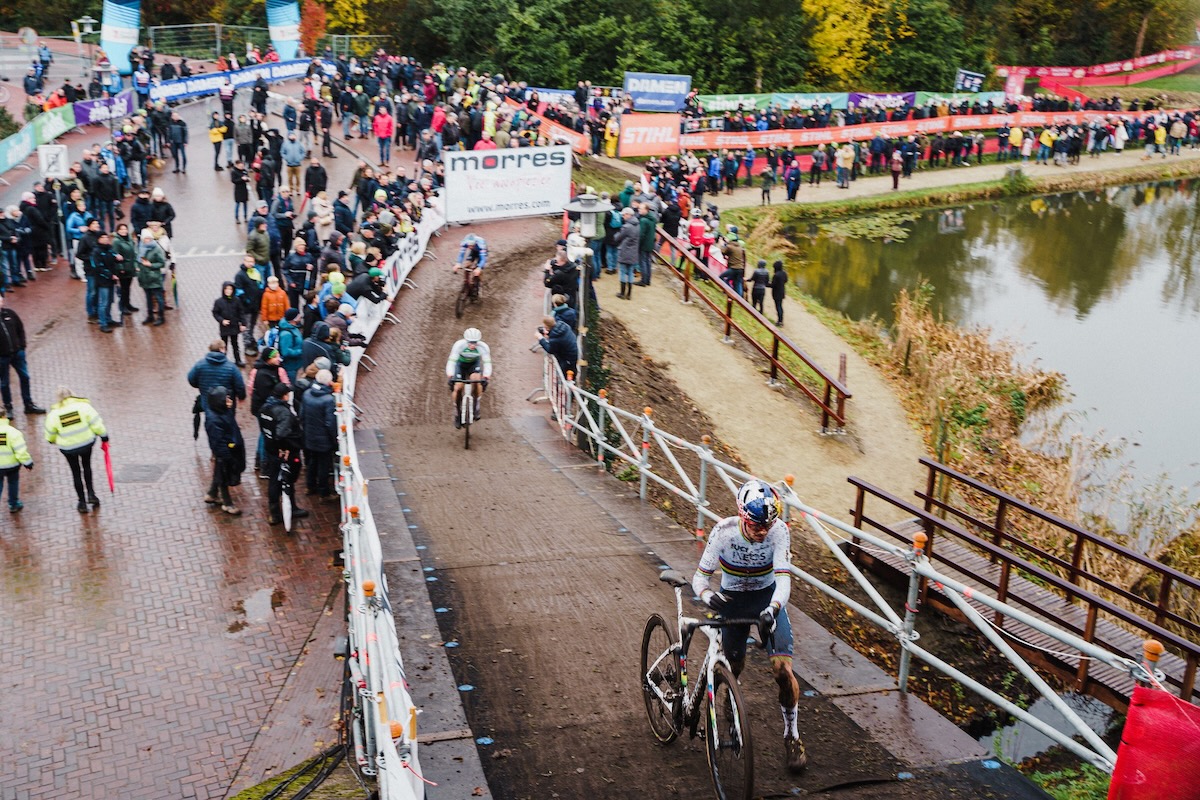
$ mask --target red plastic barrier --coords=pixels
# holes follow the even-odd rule
[[[1200,708],[1185,702],[1166,691],[1138,686],[1134,688],[1107,800],[1200,800]]]

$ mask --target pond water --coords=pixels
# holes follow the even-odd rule
[[[1175,486],[1190,487],[1200,481],[1200,419],[1195,398],[1200,386],[1200,213],[1197,206],[1198,181],[1181,181],[982,203],[952,209],[917,212],[904,240],[872,240],[821,235],[814,227],[789,231],[801,249],[804,260],[791,266],[794,283],[826,305],[859,320],[873,315],[886,324],[892,323],[892,304],[899,291],[927,280],[934,288],[934,309],[951,322],[986,327],[1024,347],[1023,359],[1065,374],[1073,398],[1063,407],[1081,412],[1084,432],[1129,441],[1126,453],[1144,483],[1163,472]]]

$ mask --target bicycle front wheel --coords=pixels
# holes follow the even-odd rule
[[[751,800],[753,789],[753,752],[749,716],[741,695],[737,680],[726,666],[718,663],[714,667],[713,690],[706,711],[706,748],[712,779],[718,800]]]
[[[459,293],[456,299],[455,310],[456,318],[461,318],[463,315],[467,301],[468,290],[464,288]]]
[[[641,646],[640,677],[645,704],[651,730],[657,740],[665,745],[671,742],[679,735],[682,728],[682,707],[683,689],[678,658],[677,635],[674,629],[668,626],[663,617],[657,613],[650,616],[645,627]]]

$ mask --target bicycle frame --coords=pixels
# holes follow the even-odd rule
[[[732,666],[721,649],[723,628],[739,625],[756,625],[758,621],[749,619],[705,620],[684,615],[682,587],[675,586],[674,590],[676,603],[676,616],[678,643],[671,648],[677,648],[680,671],[680,681],[683,688],[683,718],[691,736],[695,737],[700,717],[701,683],[689,687],[687,664],[688,647],[697,630],[703,632],[708,641],[704,657],[697,672],[704,676],[704,697],[709,703],[709,713],[713,715],[712,702],[714,691],[714,675],[717,664],[721,664],[733,672]],[[669,699],[650,681],[655,694],[664,705],[669,705]],[[652,670],[673,652],[669,649],[661,654],[652,666]]]

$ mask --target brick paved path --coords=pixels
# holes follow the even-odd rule
[[[48,406],[59,382],[92,399],[110,428],[117,494],[101,491],[102,509],[84,517],[77,512],[67,464],[42,438],[39,418],[25,418],[18,408],[16,424],[26,432],[37,469],[22,475],[23,513],[0,518],[0,641],[0,796],[6,800],[33,798],[221,798],[247,753],[340,575],[330,559],[340,540],[327,505],[290,536],[265,523],[265,485],[248,472],[235,494],[247,514],[236,520],[212,512],[201,502],[210,472],[208,444],[191,440],[192,391],[184,377],[217,331],[209,311],[220,282],[234,274],[240,257],[198,255],[180,260],[180,303],[163,328],[133,324],[106,336],[84,320],[82,283],[69,280],[62,266],[8,298],[27,326],[35,400]],[[243,231],[233,223],[227,173],[212,173],[201,105],[185,112],[192,134],[190,175],[161,175],[159,182],[177,209],[176,246],[182,252],[240,251]],[[344,185],[354,161],[344,156],[329,164],[332,185]],[[258,429],[245,410],[238,412],[248,443]],[[97,450],[93,462],[103,483],[103,463]]]

